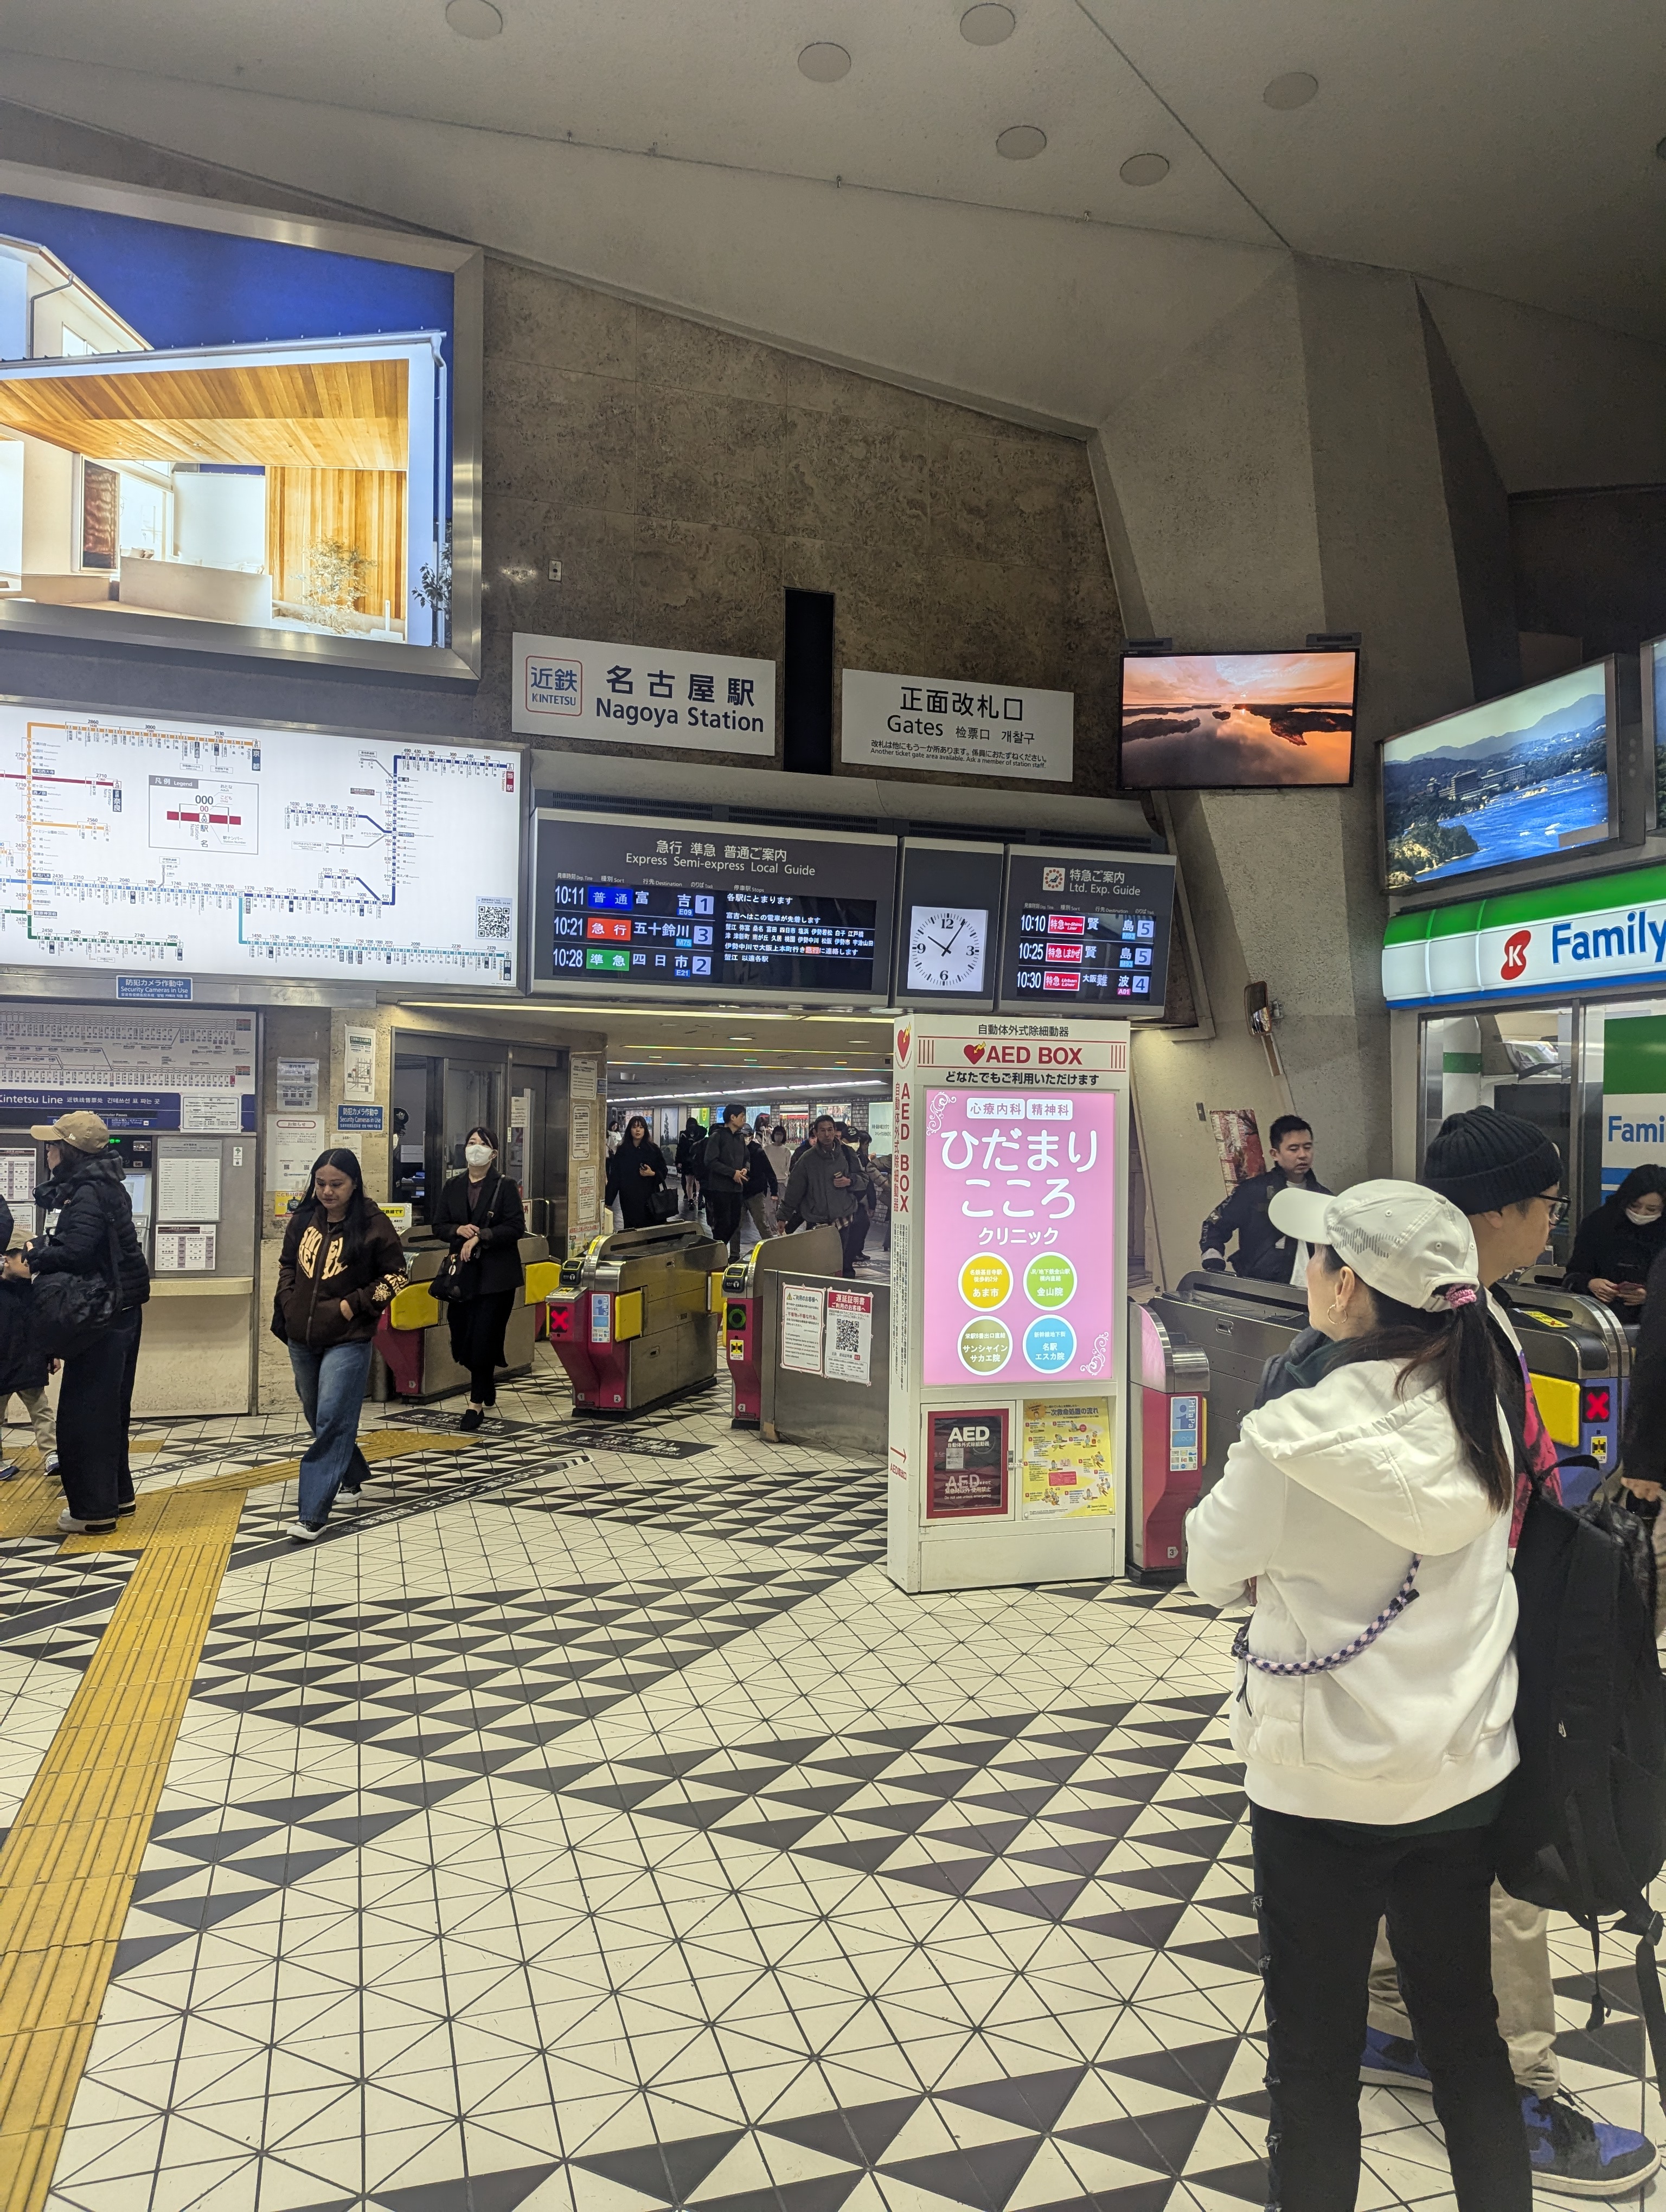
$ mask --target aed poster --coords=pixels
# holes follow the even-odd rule
[[[930,1091],[918,1142],[925,1155],[923,1384],[962,1387],[969,1379],[1061,1384],[1103,1382],[1111,1372],[1116,1276],[1116,1095],[1108,1091],[1011,1095]]]
[[[1008,1510],[1009,1410],[999,1407],[933,1412],[928,1415],[927,1519],[935,1521],[1006,1516]]]
[[[1087,1399],[1079,1401],[1025,1400],[1020,1443],[1022,1516],[1025,1520],[1110,1517],[1115,1510],[1114,1445],[1109,1400]]]

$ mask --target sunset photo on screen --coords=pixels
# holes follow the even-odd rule
[[[1357,656],[1353,651],[1309,651],[1261,653],[1132,656],[1122,662],[1121,782],[1128,789],[1225,789],[1347,786],[1352,779]]]

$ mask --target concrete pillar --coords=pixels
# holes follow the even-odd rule
[[[1215,1033],[1142,1033],[1134,1059],[1142,1126],[1161,1133],[1151,1170],[1165,1275],[1171,1282],[1195,1255],[1196,1224],[1221,1191],[1213,1141],[1195,1106],[1254,1105],[1263,1120],[1289,1103],[1314,1123],[1323,1179],[1337,1187],[1389,1168],[1388,1024],[1377,979],[1385,902],[1378,885],[1376,742],[1393,732],[1471,701],[1471,664],[1425,317],[1412,279],[1294,256],[1178,362],[1121,406],[1096,435],[1095,471],[1128,633],[1173,636],[1177,650],[1299,648],[1310,633],[1359,630],[1364,637],[1355,781],[1350,791],[1182,794],[1162,803],[1185,877]],[[1277,1036],[1283,1083],[1244,1030],[1243,988],[1263,981],[1284,1010]]]

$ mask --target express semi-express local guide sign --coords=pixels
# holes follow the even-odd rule
[[[1426,1008],[1477,999],[1537,996],[1610,984],[1657,984],[1666,981],[1666,866],[1653,866],[1578,882],[1542,885],[1497,896],[1396,916],[1385,932],[1382,972],[1384,997],[1392,1008]]]

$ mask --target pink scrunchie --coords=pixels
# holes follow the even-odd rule
[[[1456,1310],[1475,1304],[1479,1293],[1474,1285],[1460,1285],[1449,1289],[1444,1294],[1445,1304],[1450,1310]]]

